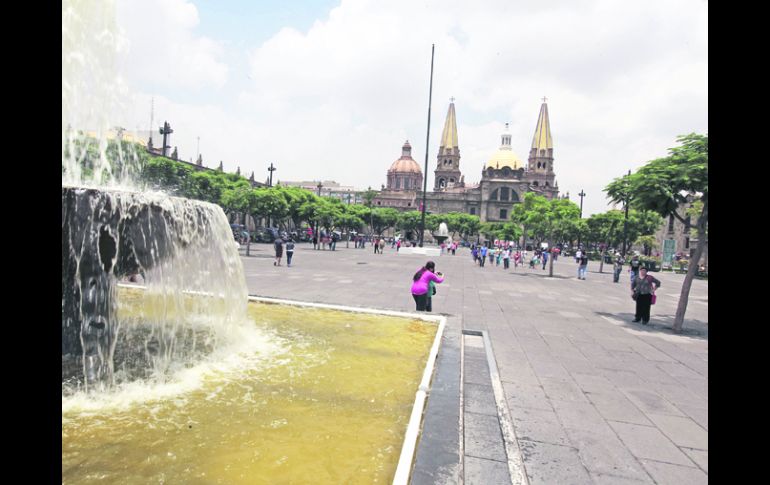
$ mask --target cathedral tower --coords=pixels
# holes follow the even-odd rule
[[[437,157],[437,168],[434,172],[435,178],[434,191],[441,191],[451,187],[461,187],[464,185],[459,167],[460,155],[457,131],[454,98],[451,99],[441,139],[439,151]]]
[[[542,103],[528,160],[528,170],[534,174],[553,175],[553,147],[547,103],[544,97]]]

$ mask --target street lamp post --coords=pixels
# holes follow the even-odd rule
[[[628,184],[628,180],[627,179],[625,190],[626,188],[625,213],[624,228],[624,232],[623,249],[622,254],[624,258],[626,257],[627,247],[627,236],[628,218],[630,198],[630,188]],[[632,175],[631,174],[631,170],[628,171],[628,176]]]
[[[580,219],[582,220],[583,201],[583,197],[586,195],[582,189],[581,188],[581,192],[577,195],[580,197]],[[581,237],[581,233],[579,231],[578,234],[578,240],[577,245],[578,243],[578,248],[580,248]]]
[[[274,171],[278,169],[274,167],[272,161],[269,168],[268,167],[269,175],[268,187],[272,187],[273,170]],[[267,223],[269,229],[270,226],[270,218],[268,214]]]
[[[319,225],[320,227],[320,220],[319,222],[317,218],[316,222],[316,226],[315,235],[318,242],[316,249],[318,249],[318,248],[322,242],[320,236]],[[321,197],[321,190],[323,186],[321,181],[320,180],[317,186],[318,192],[318,197]]]

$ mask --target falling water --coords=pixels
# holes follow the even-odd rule
[[[127,43],[117,30],[115,3],[101,0],[63,0],[62,8],[62,397],[85,391],[105,391],[139,379],[166,383],[181,370],[190,368],[210,356],[219,347],[243,341],[246,328],[255,331],[246,316],[247,292],[242,268],[224,212],[216,205],[144,191],[139,180],[139,158],[134,145],[108,139],[128,101],[127,88],[116,67],[116,57],[126,51]],[[118,281],[128,279],[141,281],[147,290],[138,294],[140,311],[129,316],[122,311],[124,292],[119,291]]]

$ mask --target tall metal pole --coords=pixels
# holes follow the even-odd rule
[[[630,198],[630,188],[628,184],[628,178],[626,184],[626,194],[625,209],[624,232],[623,250],[622,254],[624,258],[626,257],[627,247],[627,235],[628,217]],[[628,176],[632,175],[631,174],[631,170],[628,171]]]
[[[425,226],[426,197],[427,187],[428,157],[429,144],[430,122],[432,98],[432,86],[433,72],[434,58],[435,44],[432,44],[431,67],[429,97],[428,120],[426,139],[425,159],[424,168],[424,178],[423,195],[421,207],[421,221],[420,226],[419,247],[423,247],[424,232]]]

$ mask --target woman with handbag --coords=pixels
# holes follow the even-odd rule
[[[645,325],[649,323],[650,317],[650,311],[651,305],[655,303],[655,290],[661,286],[661,282],[652,276],[647,274],[647,270],[644,266],[639,269],[639,277],[634,280],[632,284],[632,297],[636,302],[636,306],[635,317],[633,322],[637,322],[641,321]]]

